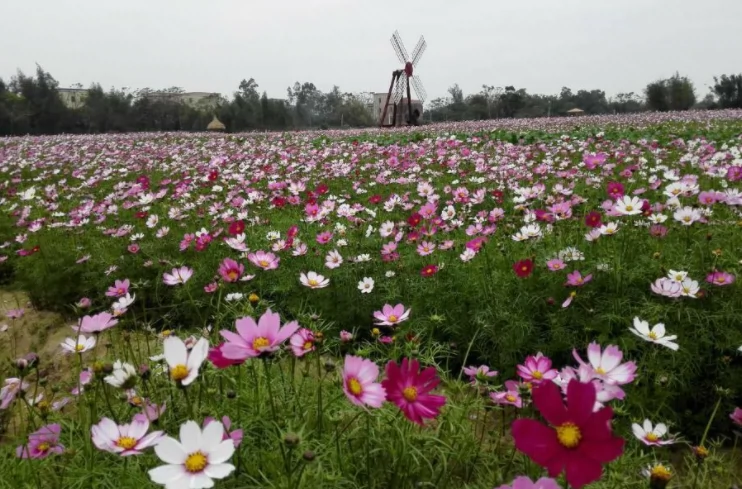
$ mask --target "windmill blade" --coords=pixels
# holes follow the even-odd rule
[[[409,60],[409,56],[403,44],[398,32],[396,30],[390,40],[397,55],[401,63],[405,64]]]
[[[418,63],[421,57],[427,46],[427,44],[423,36],[421,36],[420,39],[414,49],[413,49],[411,61],[414,67],[417,67],[417,63]]]
[[[406,88],[405,83],[405,76],[400,76],[397,81],[392,97],[393,104],[399,103],[403,96]]]
[[[413,76],[411,79],[412,85],[416,94],[417,94],[419,99],[421,103],[425,101],[427,94],[421,81],[419,77]]]

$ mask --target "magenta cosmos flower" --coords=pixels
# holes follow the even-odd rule
[[[739,407],[735,407],[734,411],[729,415],[731,420],[736,424],[741,427],[742,427],[742,411]]]
[[[534,482],[528,476],[520,476],[513,480],[512,485],[503,485],[495,489],[561,489],[557,482],[553,479],[549,478],[541,478]]]
[[[601,354],[601,346],[593,341],[587,349],[589,363],[584,362],[575,349],[572,354],[580,365],[586,365],[592,368],[595,377],[603,381],[608,384],[621,385],[632,382],[635,378],[636,364],[632,362],[621,363],[623,354],[617,346],[613,345],[607,346]]]
[[[221,348],[222,355],[227,359],[234,360],[241,360],[274,352],[279,349],[281,345],[299,329],[299,325],[295,320],[281,326],[280,316],[268,309],[259,319],[257,324],[252,317],[244,317],[236,320],[237,333],[226,330],[220,332],[226,341]]]
[[[548,470],[549,476],[555,477],[564,471],[570,487],[578,489],[599,479],[602,474],[602,465],[618,458],[623,452],[624,440],[614,435],[610,424],[613,412],[609,406],[593,412],[597,394],[592,383],[582,383],[577,380],[571,380],[567,389],[567,402],[565,406],[558,386],[552,382],[544,382],[534,387],[532,394],[534,404],[549,425],[545,425],[533,419],[518,419],[512,423],[512,433],[516,448],[527,455],[535,462]]]
[[[420,366],[418,361],[414,359],[410,360],[406,358],[402,360],[401,366],[393,361],[388,362],[386,366],[386,379],[381,383],[387,393],[387,399],[397,405],[409,420],[422,425],[424,418],[434,418],[438,416],[441,407],[445,405],[446,400],[444,396],[429,394],[440,382],[434,367],[429,367],[419,371]]]
[[[727,272],[715,271],[715,272],[708,274],[706,278],[706,282],[719,286],[729,285],[735,282],[735,277],[731,274]]]
[[[166,285],[175,286],[173,285],[184,284],[191,278],[193,274],[193,270],[185,266],[178,268],[173,268],[171,273],[163,273],[163,280]]]
[[[575,270],[567,275],[567,280],[565,285],[578,287],[584,285],[592,280],[592,276],[593,275],[589,274],[583,277],[579,271]]]
[[[87,315],[80,319],[78,326],[72,326],[72,328],[81,333],[89,334],[94,333],[99,333],[108,329],[116,325],[118,321],[114,316],[107,312],[103,312],[92,316]]]
[[[544,380],[552,380],[556,378],[558,374],[557,370],[552,368],[552,362],[549,358],[544,356],[541,352],[538,352],[536,356],[528,356],[523,364],[517,366],[517,373],[524,381],[536,384]]]
[[[225,258],[220,265],[218,269],[218,273],[225,282],[234,282],[238,281],[241,276],[244,272],[244,265],[241,264],[230,258]]]
[[[412,308],[405,310],[404,304],[397,304],[396,306],[392,306],[389,304],[385,304],[380,311],[376,311],[372,314],[376,320],[376,324],[380,326],[394,326],[408,319]]]
[[[256,266],[265,270],[272,270],[278,268],[280,260],[277,256],[270,252],[265,252],[260,250],[256,252],[248,254],[248,260]]]
[[[91,427],[92,440],[94,444],[98,449],[124,456],[137,455],[142,454],[144,450],[157,444],[163,435],[163,431],[157,431],[147,434],[150,425],[148,419],[135,418],[130,424],[118,425],[112,420],[108,418],[102,418],[99,423]]]
[[[59,424],[49,424],[40,428],[29,435],[28,443],[17,447],[16,452],[17,457],[27,459],[27,458],[36,459],[45,458],[52,454],[61,454],[64,450],[64,446],[59,443],[59,437],[61,429]]]
[[[350,402],[358,406],[367,406],[375,408],[380,408],[386,399],[386,392],[382,384],[377,382],[379,374],[379,367],[372,361],[356,356],[346,355],[342,374],[343,382],[343,391]]]

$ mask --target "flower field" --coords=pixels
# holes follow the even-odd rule
[[[737,280],[742,263],[742,111],[719,111],[460,123],[411,129],[218,135],[169,133],[0,139],[0,277],[4,290],[26,293],[30,303],[6,304],[0,327],[0,487],[54,488],[425,488],[728,488],[742,480],[737,430],[742,423],[742,293]],[[43,334],[59,339],[50,351],[33,350],[23,338],[39,334],[29,316],[35,311],[55,312],[64,323]]]

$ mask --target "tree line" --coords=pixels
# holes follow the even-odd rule
[[[364,127],[378,123],[370,112],[371,94],[342,92],[336,85],[328,92],[322,92],[311,82],[297,83],[288,88],[286,98],[269,98],[253,78],[242,80],[229,99],[219,95],[194,104],[182,100],[183,89],[176,87],[159,90],[143,89],[132,91],[125,88],[105,90],[98,84],[91,85],[77,104],[65,104],[57,81],[38,65],[35,75],[30,77],[20,71],[7,82],[0,78],[0,135],[131,132],[136,131],[203,131],[215,115],[230,131],[273,130],[289,130],[310,128]],[[654,111],[727,108],[742,108],[742,75],[722,75],[716,78],[711,92],[701,101],[697,100],[694,86],[688,77],[677,75],[649,83],[642,94],[628,92],[609,98],[599,89],[573,91],[565,86],[558,95],[530,94],[524,87],[483,85],[481,92],[465,95],[457,83],[448,89],[448,96],[434,99],[427,104],[422,121],[478,120],[500,118],[561,116],[576,108],[587,114],[628,113],[649,110]]]

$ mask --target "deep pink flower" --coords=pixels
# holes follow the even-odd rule
[[[592,280],[592,276],[593,275],[589,274],[583,277],[579,271],[575,270],[567,275],[567,280],[565,284],[567,286],[572,286],[579,287],[584,285]]]
[[[719,286],[729,285],[735,282],[735,276],[727,272],[720,271],[716,271],[707,275],[706,280],[709,283]]]
[[[536,384],[544,380],[550,381],[557,377],[558,371],[552,368],[552,361],[540,352],[538,352],[536,356],[528,356],[523,364],[517,366],[517,373],[524,381]]]
[[[386,399],[386,392],[382,384],[378,383],[379,370],[377,365],[372,361],[355,356],[347,355],[344,362],[344,366],[342,374],[343,382],[343,391],[350,402],[358,406],[367,406],[375,408],[380,408]]]
[[[625,192],[624,187],[621,183],[617,182],[609,182],[607,185],[607,192],[611,198],[615,200],[623,196]]]
[[[422,425],[424,418],[434,418],[439,415],[441,407],[445,405],[447,399],[443,396],[429,394],[440,382],[434,367],[429,367],[419,371],[420,366],[418,360],[403,358],[401,366],[393,361],[389,361],[386,366],[386,379],[381,383],[387,393],[387,399],[397,405],[409,420]]]
[[[623,453],[624,440],[614,435],[610,425],[613,412],[609,406],[593,412],[596,396],[595,388],[592,383],[582,383],[573,379],[568,385],[567,406],[564,405],[559,388],[552,382],[545,382],[533,388],[533,402],[550,426],[545,425],[533,419],[517,419],[512,426],[512,433],[516,448],[527,455],[535,462],[548,470],[550,476],[555,477],[566,471],[566,479],[570,486],[579,489],[601,478],[602,472],[602,464],[615,460]]]
[[[741,427],[742,427],[742,411],[739,407],[735,407],[734,411],[730,415],[730,419],[736,424]]]
[[[244,272],[244,265],[241,264],[230,258],[225,258],[222,262],[219,267],[218,272],[222,279],[226,282],[237,282]]]
[[[36,431],[30,434],[26,445],[17,446],[16,453],[17,457],[25,459],[29,458],[34,459],[41,459],[53,454],[61,454],[64,450],[64,446],[59,443],[59,437],[61,429],[60,424],[49,424],[40,428]]]
[[[295,320],[281,326],[280,315],[268,309],[259,319],[258,324],[252,317],[244,317],[236,320],[237,333],[226,330],[222,330],[220,334],[228,341],[221,346],[222,355],[226,358],[233,360],[244,360],[251,357],[256,357],[274,352],[279,349],[282,344],[299,329],[299,325]]]

